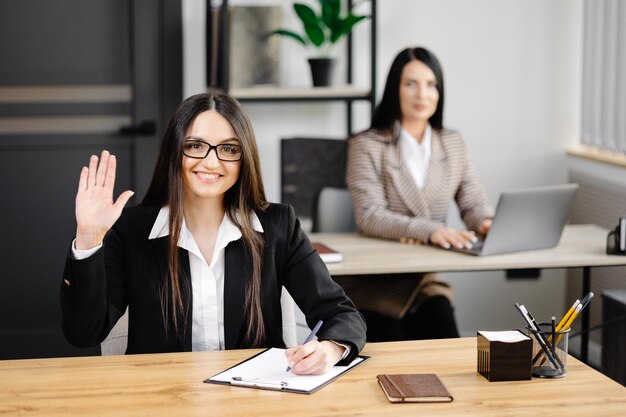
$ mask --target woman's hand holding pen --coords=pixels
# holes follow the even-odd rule
[[[118,197],[117,201],[113,202],[113,194],[116,170],[116,157],[105,150],[101,153],[100,161],[96,155],[91,156],[88,167],[82,167],[76,199],[76,213],[77,227],[75,248],[79,250],[91,249],[101,243],[106,233],[120,216],[123,208],[134,193],[129,190],[125,191]]]
[[[301,375],[320,375],[328,372],[342,357],[345,348],[337,344],[330,341],[321,341],[313,340],[302,345],[287,349],[285,353],[292,372]]]

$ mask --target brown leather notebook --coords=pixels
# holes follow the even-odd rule
[[[451,402],[453,398],[436,374],[382,374],[376,376],[379,383],[390,402]]]

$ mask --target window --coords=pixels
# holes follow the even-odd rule
[[[618,0],[585,0],[584,7],[583,73],[582,108],[582,143],[602,149],[626,154],[626,1]]]

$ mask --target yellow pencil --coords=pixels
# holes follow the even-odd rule
[[[584,309],[590,302],[594,295],[592,292],[589,292],[580,303],[576,308],[574,312],[562,329],[567,330],[571,329],[571,325],[578,315],[582,309]],[[563,336],[561,333],[557,339],[556,345],[558,344]]]
[[[581,310],[582,310],[583,306],[584,305],[580,304],[579,305],[569,319],[566,324],[563,328],[565,330],[569,330],[571,327],[571,325],[578,315]],[[557,343],[557,346],[564,334],[560,334],[557,339],[556,345]]]
[[[567,322],[578,306],[580,304],[580,300],[576,299],[575,301],[556,327],[556,331],[560,331]],[[542,354],[542,351],[540,350],[533,359],[533,363],[535,363]],[[551,343],[552,341],[552,335],[550,335],[547,342]],[[542,363],[546,361],[544,356]]]
[[[571,325],[578,315],[581,310],[582,310],[583,306],[582,304],[579,304],[574,311],[570,316],[567,321],[561,328],[562,329],[557,329],[557,331],[564,330],[569,330],[571,327]],[[558,346],[559,343],[563,337],[563,334],[559,334],[554,345],[554,346]],[[544,357],[541,362],[540,367],[544,363],[546,358]]]
[[[573,313],[580,303],[580,302],[577,298],[574,303],[567,312],[559,323],[556,328],[556,331],[560,331]]]
[[[567,323],[563,326],[561,330],[569,330],[571,327],[571,325],[578,315],[582,309],[584,309],[590,302],[594,295],[592,292],[589,292],[579,304],[576,308],[574,312],[571,316],[567,321]],[[557,345],[563,336],[563,333],[557,339]]]

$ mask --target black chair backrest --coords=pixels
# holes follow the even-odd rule
[[[337,139],[303,138],[281,139],[281,202],[292,205],[299,217],[311,218],[315,198],[322,188],[327,187],[345,188],[345,177],[347,144],[345,140]]]

